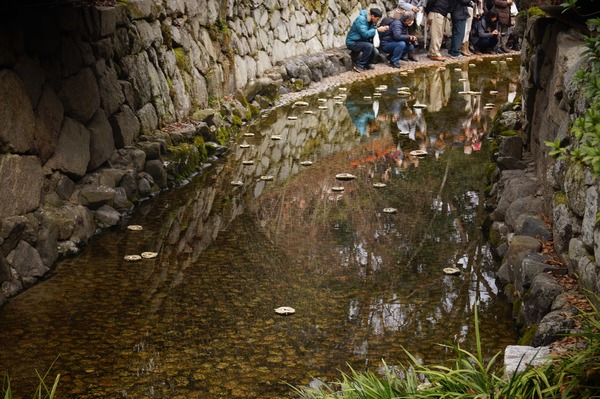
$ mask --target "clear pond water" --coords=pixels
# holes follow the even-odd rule
[[[517,339],[509,307],[495,285],[494,272],[498,268],[479,229],[485,215],[483,194],[489,153],[485,132],[498,106],[518,93],[518,60],[488,59],[466,63],[382,76],[301,99],[307,103],[276,108],[245,128],[226,159],[187,184],[148,201],[122,227],[97,235],[80,256],[60,262],[52,277],[13,299],[0,313],[0,372],[9,371],[16,395],[30,395],[36,383],[35,371],[60,374],[59,398],[293,398],[292,386],[306,385],[315,378],[331,381],[350,369],[379,371],[384,362],[391,366],[407,360],[403,348],[427,363],[447,363],[453,354],[438,343],[457,344],[474,351],[473,305],[478,304],[485,355],[489,358]],[[125,262],[124,255],[155,251],[159,257],[137,262]],[[281,317],[273,311],[280,306],[294,307],[296,314]],[[441,271],[446,267],[460,268],[460,276],[448,276]],[[356,179],[345,181],[335,179],[338,173],[352,173]],[[126,224],[142,224],[143,231],[128,231]],[[424,150],[424,156],[410,155],[414,150]],[[386,183],[385,188],[375,188],[372,183]]]

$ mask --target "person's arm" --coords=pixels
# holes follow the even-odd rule
[[[375,35],[376,30],[374,25],[370,23],[365,19],[360,18],[357,22],[357,29],[358,33],[361,37],[362,38],[367,41],[371,40]]]
[[[419,12],[421,8],[419,4],[421,0],[418,1],[414,0],[400,0],[397,6],[407,11],[418,12]]]
[[[402,1],[402,0],[398,2],[398,7],[404,10],[408,11],[412,11],[414,6],[409,2],[407,1]]]
[[[404,26],[400,20],[397,20],[392,23],[391,27],[393,34],[394,40],[397,41],[401,41],[410,42],[410,36],[407,31],[407,30]]]

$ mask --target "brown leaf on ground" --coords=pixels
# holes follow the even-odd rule
[[[546,223],[549,228],[553,227],[552,226],[552,221],[547,215],[543,214],[542,214],[538,216]]]

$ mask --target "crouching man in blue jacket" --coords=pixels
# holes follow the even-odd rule
[[[372,41],[376,32],[384,32],[388,30],[389,26],[376,27],[382,16],[382,11],[378,8],[372,8],[367,11],[362,10],[351,26],[346,38],[346,45],[348,49],[355,53],[359,54],[359,58],[355,61],[353,69],[357,72],[363,72],[367,69],[374,69],[371,64],[377,53]]]

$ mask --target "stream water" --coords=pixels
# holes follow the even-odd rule
[[[447,363],[454,354],[441,344],[457,344],[474,351],[473,305],[478,304],[483,347],[487,359],[517,339],[509,305],[496,288],[494,275],[497,265],[479,229],[485,214],[483,193],[489,154],[485,131],[499,105],[513,100],[518,88],[518,60],[487,59],[378,77],[301,99],[307,103],[276,108],[246,127],[226,158],[186,184],[146,202],[120,227],[96,236],[79,256],[61,261],[50,278],[13,299],[0,313],[0,372],[9,372],[16,396],[31,395],[36,384],[36,370],[43,374],[51,367],[47,381],[60,374],[58,398],[293,398],[292,386],[306,385],[315,378],[331,381],[350,369],[379,371],[382,366],[408,362],[404,349],[426,363]],[[137,262],[125,262],[124,255],[155,251],[158,257]],[[283,305],[295,308],[295,314],[281,317],[273,310]],[[455,277],[442,273],[444,267],[456,267],[462,272]],[[351,173],[355,178],[344,182],[335,178],[338,173]],[[125,228],[129,224],[143,225],[141,232]],[[425,151],[423,156],[410,155],[415,149]],[[373,183],[385,183],[387,187],[375,188]]]

